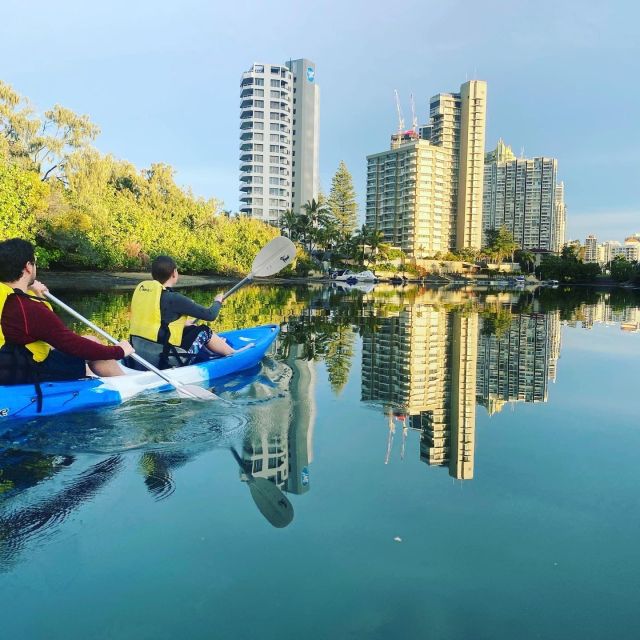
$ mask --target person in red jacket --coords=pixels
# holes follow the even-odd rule
[[[29,242],[17,238],[0,242],[0,384],[18,384],[59,380],[71,380],[93,375],[106,377],[124,375],[117,361],[132,353],[133,349],[128,341],[123,340],[116,346],[105,346],[94,336],[81,336],[68,329],[57,316],[42,296],[49,290],[35,278],[37,270],[34,246]]]

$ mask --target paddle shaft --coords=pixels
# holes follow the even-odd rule
[[[45,296],[66,311],[71,315],[81,321],[94,331],[117,346],[119,341],[66,304],[50,293],[46,291]],[[175,388],[180,388],[187,394],[194,397],[196,396],[187,389],[182,389],[185,385],[181,382],[172,379],[160,370],[137,354],[133,353],[129,356],[143,366],[157,375]]]
[[[253,280],[253,273],[251,273],[245,277],[224,294],[222,299],[224,300],[236,291],[249,282]]]

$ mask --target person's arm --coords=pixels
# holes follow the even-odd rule
[[[221,296],[217,296],[212,305],[208,308],[198,304],[189,298],[172,290],[167,296],[163,295],[161,300],[163,317],[185,316],[189,316],[200,320],[211,321],[215,320],[219,313],[222,303]]]
[[[24,301],[20,298],[18,302],[25,306],[29,304],[28,313],[25,313],[25,333],[35,340],[42,340],[60,351],[90,361],[99,360],[122,359],[125,355],[123,348],[119,346],[108,346],[97,343],[82,337],[66,327],[54,312],[44,305],[39,303]]]

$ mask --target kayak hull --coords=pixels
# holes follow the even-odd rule
[[[166,392],[173,388],[157,375],[148,371],[138,371],[124,367],[128,375],[109,378],[96,378],[59,382],[45,382],[41,384],[43,394],[42,411],[38,412],[36,392],[33,384],[8,386],[0,386],[0,434],[9,428],[10,423],[17,420],[89,410],[123,403],[135,396],[145,392]],[[220,333],[233,348],[242,350],[230,356],[215,358],[201,363],[165,371],[171,378],[184,383],[206,385],[217,379],[254,367],[258,364],[279,333],[279,325],[266,325]]]

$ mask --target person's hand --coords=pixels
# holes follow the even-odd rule
[[[135,352],[135,351],[130,343],[126,340],[121,340],[118,344],[118,346],[120,346],[124,352],[124,356],[126,357],[130,355]]]
[[[222,303],[224,302],[224,294],[218,294],[220,295],[216,296],[214,300],[217,302]]]
[[[29,288],[36,296],[40,297],[44,297],[44,294],[49,291],[46,285],[45,285],[39,281],[35,280]]]

